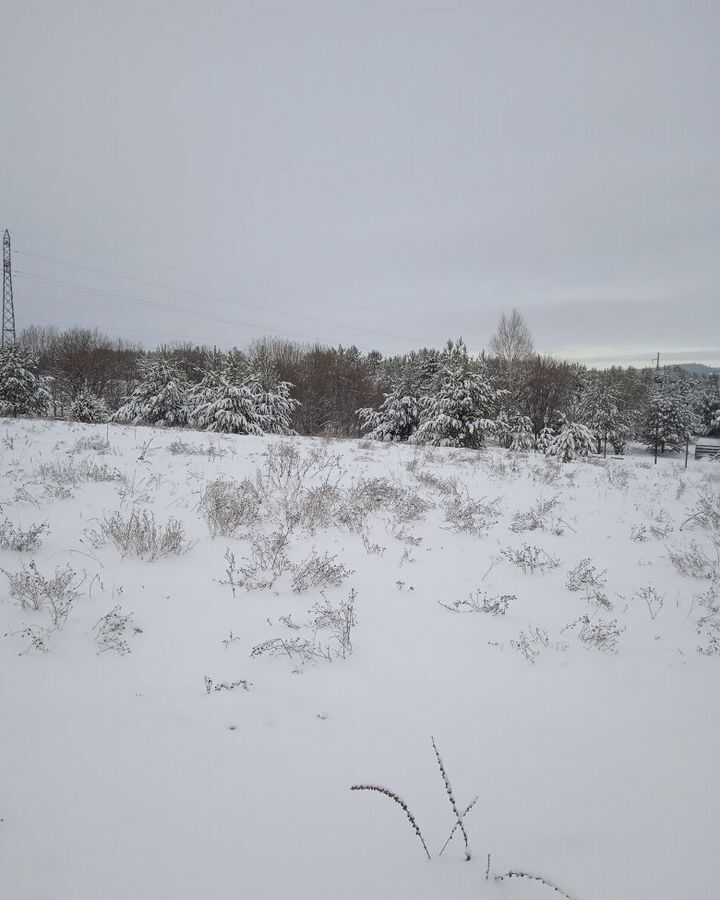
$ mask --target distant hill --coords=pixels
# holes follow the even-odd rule
[[[707,375],[720,374],[720,367],[713,367],[698,363],[685,363],[678,366],[679,368],[683,369],[693,375]]]

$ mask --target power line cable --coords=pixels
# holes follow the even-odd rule
[[[227,318],[210,313],[203,313],[196,310],[182,308],[158,301],[135,297],[111,291],[80,285],[74,283],[22,271],[16,270],[16,276],[36,282],[79,292],[142,307],[147,307],[184,315],[216,323],[256,329],[262,333],[267,334],[269,330],[278,335],[297,338],[308,341],[321,343],[316,336],[304,333],[274,329],[259,323]],[[358,347],[366,352],[366,348]]]
[[[43,255],[16,248],[15,253],[49,262],[124,280],[132,283],[166,290],[200,299],[210,300],[230,305],[234,307],[243,307],[257,311],[292,318],[300,319],[305,321],[378,336],[411,342],[420,345],[426,345],[427,342],[401,335],[363,327],[350,325],[335,321],[307,315],[300,313],[290,313],[285,311],[240,301],[235,301],[228,298],[145,279],[141,279],[123,274]]]

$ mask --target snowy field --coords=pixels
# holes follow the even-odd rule
[[[720,818],[720,581],[720,465],[643,457],[562,465],[538,455],[418,449],[358,441],[225,437],[193,432],[3,420],[0,429],[0,894],[6,900],[268,900],[278,898],[461,900],[559,897],[541,881],[498,877],[512,870],[542,877],[575,900],[672,900],[720,896],[716,840]],[[472,858],[467,863],[461,829],[438,855],[456,821],[430,738],[435,737],[460,812],[479,797],[464,819]],[[357,785],[383,785],[401,796],[415,816],[432,860],[394,800]]]

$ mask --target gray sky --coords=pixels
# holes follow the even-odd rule
[[[720,2],[444,0],[315,2],[24,0],[3,3],[0,48],[3,70],[0,152],[0,226],[13,232],[17,326],[32,322],[88,325],[149,344],[174,338],[241,346],[265,332],[395,352],[461,335],[474,350],[486,346],[501,312],[516,305],[528,320],[540,350],[587,361],[648,362],[658,349],[670,360],[720,361]]]

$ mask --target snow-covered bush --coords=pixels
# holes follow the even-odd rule
[[[474,372],[463,366],[443,369],[437,394],[423,398],[419,425],[411,440],[415,443],[426,443],[437,446],[479,448],[483,447],[487,436],[496,430],[495,419],[498,393],[485,372]]]
[[[257,379],[252,376],[239,385],[232,384],[222,377],[218,384],[209,387],[205,396],[191,414],[191,423],[210,432],[218,432],[245,435],[262,435],[271,428],[270,418],[260,411],[258,402],[259,386]]]
[[[565,420],[560,426],[558,434],[550,441],[545,452],[547,456],[559,458],[562,462],[569,462],[581,457],[586,457],[593,452],[594,444],[592,432],[584,425],[578,422]]]
[[[555,438],[556,437],[556,433],[554,429],[548,425],[545,425],[541,430],[536,440],[536,448],[539,452],[546,453],[549,447]]]
[[[531,419],[527,416],[516,413],[510,415],[503,409],[498,416],[495,423],[496,429],[495,433],[501,447],[514,451],[531,450],[535,444],[535,438]]]
[[[629,417],[622,408],[620,393],[598,373],[594,373],[586,378],[580,402],[580,414],[583,421],[593,433],[596,453],[606,453],[608,442],[612,445],[614,451],[618,454],[624,452],[629,430]]]
[[[181,426],[187,423],[187,385],[182,375],[172,362],[162,357],[140,361],[139,367],[141,380],[125,404],[118,409],[112,418],[116,421],[150,425]]]
[[[42,415],[46,411],[51,398],[42,378],[36,376],[37,361],[31,353],[17,345],[10,345],[0,350],[0,415],[17,417],[19,415]]]
[[[267,434],[294,435],[295,431],[291,427],[292,416],[300,403],[289,395],[293,386],[291,383],[279,380],[267,375],[263,375],[248,379],[254,392],[257,411],[265,423],[264,429]]]
[[[188,402],[190,424],[211,432],[261,435],[266,433],[290,435],[294,433],[290,425],[293,413],[299,405],[298,401],[290,397],[291,384],[277,379],[270,374],[260,374],[249,372],[244,368],[241,376],[233,366],[221,372],[213,371],[207,372],[200,383],[190,390]]]
[[[83,423],[101,423],[106,421],[108,417],[108,410],[104,400],[98,397],[91,391],[87,388],[82,388],[75,396],[70,403],[68,410],[68,418]]]
[[[386,442],[406,442],[416,431],[420,422],[421,408],[421,401],[419,397],[412,394],[406,389],[404,385],[400,385],[387,394],[383,402],[377,410],[366,408],[358,410],[358,415],[361,421],[361,429],[369,439]]]

